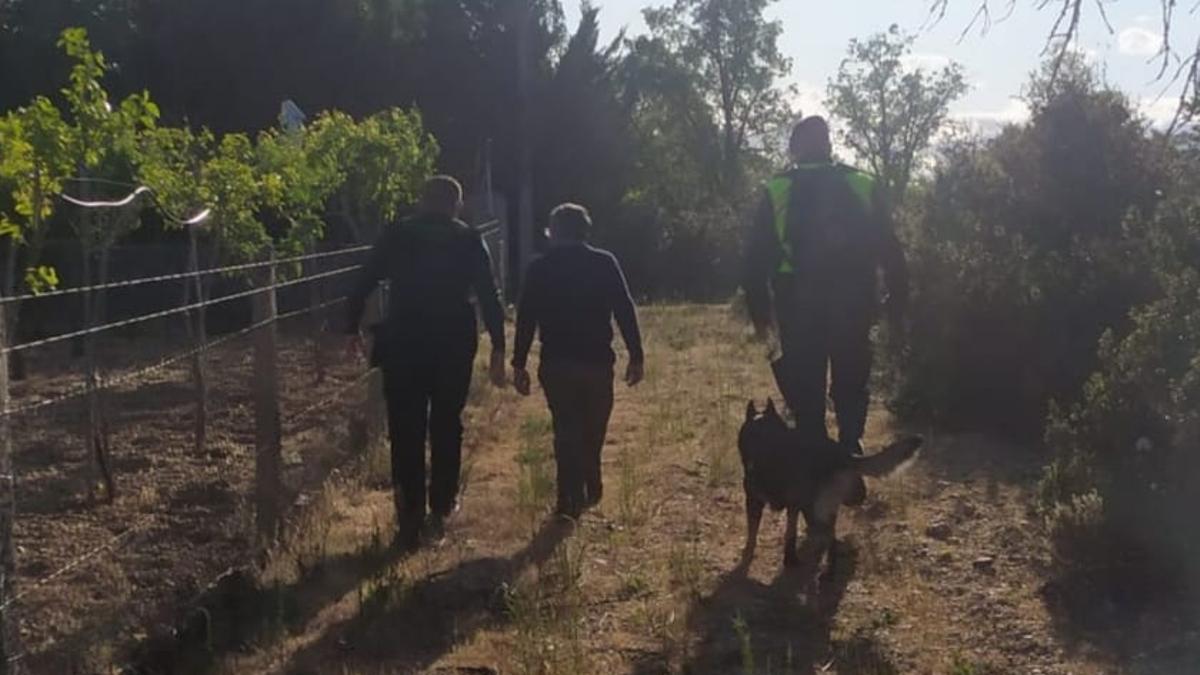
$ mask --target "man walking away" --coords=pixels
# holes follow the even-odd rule
[[[391,446],[392,475],[397,512],[398,544],[405,549],[417,546],[425,519],[427,498],[425,444],[428,434],[431,450],[428,504],[431,514],[425,530],[432,540],[443,537],[445,519],[457,510],[463,429],[461,417],[469,391],[477,345],[476,313],[469,299],[472,291],[478,300],[492,344],[490,376],[494,385],[504,387],[504,318],[486,250],[477,234],[458,218],[463,199],[462,186],[451,177],[435,176],[424,187],[419,214],[388,227],[373,248],[361,279],[348,298],[348,325],[353,350],[361,352],[362,342],[359,326],[367,297],[382,279],[390,282],[389,312],[382,323],[372,327],[375,336],[370,364],[382,368]]]
[[[824,119],[809,116],[794,128],[789,149],[796,166],[768,182],[747,241],[743,284],[752,321],[759,336],[769,333],[773,309],[782,354],[772,364],[775,378],[801,433],[815,440],[827,439],[825,420],[827,387],[835,405],[840,443],[850,452],[860,453],[869,403],[868,382],[872,365],[870,333],[880,299],[877,272],[882,269],[888,295],[885,305],[893,325],[898,325],[907,300],[908,280],[903,252],[893,232],[884,199],[873,176],[833,162],[829,128]]]
[[[522,395],[530,394],[530,377],[525,365],[536,329],[542,343],[538,376],[552,414],[557,472],[557,514],[576,520],[585,508],[598,504],[602,497],[601,454],[613,405],[614,356],[612,322],[615,316],[630,357],[624,381],[632,387],[644,379],[643,352],[636,312],[621,267],[612,253],[589,246],[585,241],[592,222],[586,208],[564,203],[551,213],[549,253],[529,265],[519,306],[513,365],[515,386]]]

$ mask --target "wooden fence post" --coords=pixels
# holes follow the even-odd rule
[[[386,406],[383,389],[383,376],[381,371],[376,371],[368,377],[367,388],[365,418],[366,430],[366,448],[368,452],[375,451],[384,440],[386,433]],[[375,296],[374,302],[369,303],[365,317],[368,325],[375,325],[384,318],[387,299],[386,286],[381,285]],[[370,348],[375,349],[373,341]],[[378,339],[377,333],[374,339]]]
[[[16,670],[10,667],[10,660],[15,654],[15,637],[18,635],[10,604],[14,589],[15,558],[14,554],[15,548],[12,541],[15,516],[15,504],[13,450],[11,423],[9,415],[10,402],[9,381],[9,355],[4,350],[8,348],[7,329],[7,307],[0,304],[0,675],[5,675]]]
[[[282,495],[281,470],[282,429],[280,414],[276,316],[277,318],[276,277],[275,265],[270,265],[263,276],[263,292],[254,295],[254,322],[260,325],[254,333],[254,380],[253,387],[256,437],[256,520],[259,543],[268,544],[276,535],[281,516]]]

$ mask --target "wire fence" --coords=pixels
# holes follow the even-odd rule
[[[97,367],[56,379],[29,372],[12,399],[4,377],[0,425],[10,469],[0,477],[0,509],[9,520],[0,537],[10,536],[3,550],[13,552],[0,581],[0,629],[5,637],[0,673],[31,669],[72,673],[90,629],[145,617],[79,590],[102,581],[127,556],[154,561],[124,575],[154,577],[145,583],[172,585],[171,566],[188,567],[187,554],[207,560],[213,573],[262,553],[280,531],[293,493],[302,488],[283,456],[292,454],[301,422],[325,429],[334,419],[381,417],[380,394],[373,370],[335,358],[324,313],[346,301],[344,293],[327,298],[330,282],[359,271],[362,260],[322,271],[314,264],[364,254],[370,247],[358,246],[339,250],[25,295],[0,299],[0,317],[26,301],[256,271],[257,285],[238,291],[9,346],[0,331],[0,366],[7,373],[9,356],[44,350],[68,341],[100,342],[119,329],[150,324],[175,315],[193,316],[239,299],[250,300],[254,311],[250,322],[210,339],[195,339],[148,362],[107,370]],[[280,290],[309,286],[309,303],[286,312],[277,311]],[[64,632],[51,617],[66,611],[79,628],[55,639],[37,640],[39,633]],[[275,280],[276,269],[304,263],[304,273],[294,278]],[[105,499],[98,498],[96,470],[106,477]],[[130,594],[130,599],[148,594],[168,603],[166,590]],[[301,330],[283,330],[288,321],[310,318]],[[197,529],[219,542],[195,542]],[[46,393],[63,379],[73,382],[63,390]],[[188,450],[188,436],[201,441]],[[378,418],[366,427],[383,429]],[[370,310],[382,315],[382,301]],[[60,359],[46,359],[61,370]],[[238,505],[221,511],[227,500]]]

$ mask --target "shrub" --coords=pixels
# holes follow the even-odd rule
[[[991,140],[963,139],[948,143],[931,181],[914,194],[903,217],[913,279],[911,348],[897,360],[893,408],[899,415],[1032,437],[1040,434],[1050,400],[1073,398],[1097,364],[1095,345],[1105,329],[1122,324],[1131,307],[1150,299],[1154,280],[1148,265],[1132,264],[1143,253],[1141,234],[1130,228],[1131,216],[1151,212],[1158,198],[1160,153],[1124,96],[1102,86],[1088,68],[1075,63],[1052,86],[1036,78],[1028,96],[1034,115],[1028,124],[1009,127]]]

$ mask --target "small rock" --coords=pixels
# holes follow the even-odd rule
[[[951,532],[951,528],[949,524],[941,521],[938,521],[928,526],[925,532],[927,536],[936,540],[943,541],[947,540],[950,536]]]
[[[973,566],[975,570],[983,572],[990,572],[994,571],[995,559],[993,556],[981,556],[973,561]]]
[[[939,564],[946,565],[952,563],[954,558],[952,553],[947,551],[940,553],[937,557],[937,561]]]

